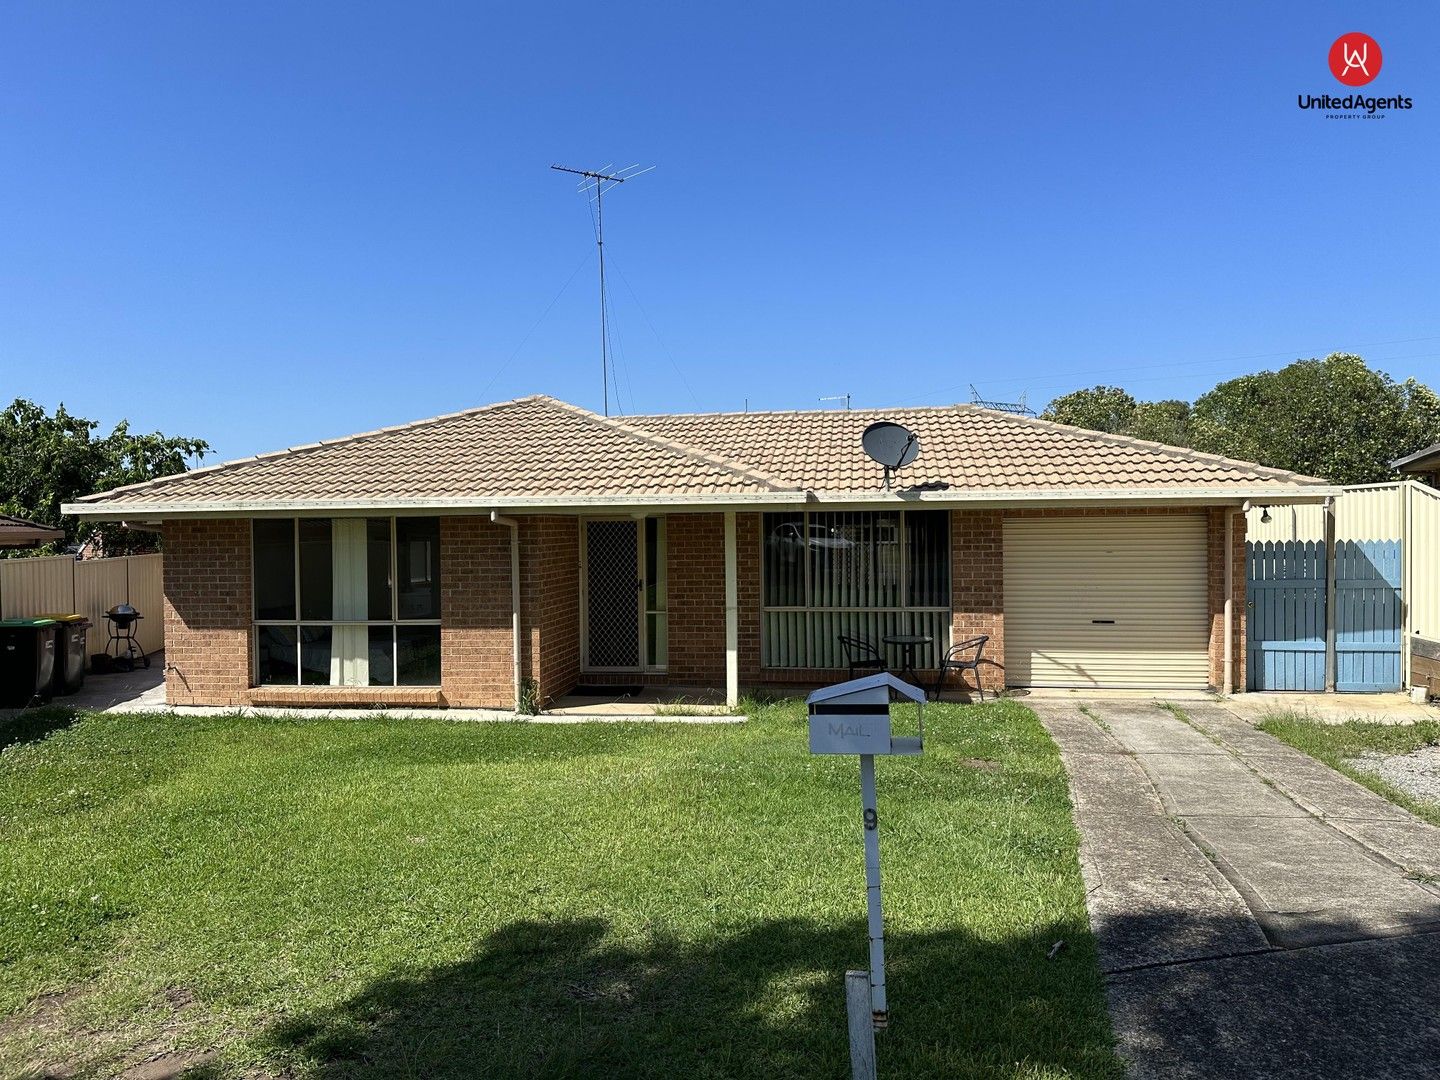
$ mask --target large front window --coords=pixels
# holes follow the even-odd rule
[[[950,637],[950,549],[947,511],[907,511],[765,513],[763,520],[763,613],[762,664],[770,668],[843,668],[846,662],[840,636],[860,637],[872,642],[897,669],[903,659],[902,645],[885,643],[886,638],[909,636],[930,638],[914,650],[917,667],[936,667]]]
[[[440,592],[437,518],[284,518],[253,521],[255,676],[258,685],[438,686],[440,682]]]

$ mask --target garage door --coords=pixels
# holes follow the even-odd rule
[[[1199,514],[1066,518],[1006,519],[1004,526],[1004,653],[1007,684],[1022,686],[1145,688],[1204,688],[1209,680],[1206,518]]]

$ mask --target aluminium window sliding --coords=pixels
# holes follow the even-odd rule
[[[433,686],[440,685],[440,595],[438,518],[262,518],[253,520],[253,587],[254,681],[256,685]]]

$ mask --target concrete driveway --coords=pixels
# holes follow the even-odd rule
[[[1119,1046],[1137,1077],[1434,1077],[1440,1053],[1440,831],[1210,702],[1181,701],[1173,712],[1156,703],[1132,699],[1086,702],[1037,700],[1030,703],[1060,745],[1071,780],[1092,924],[1097,932]]]

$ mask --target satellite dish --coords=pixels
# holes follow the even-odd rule
[[[888,421],[879,421],[868,425],[862,436],[862,445],[866,454],[885,467],[885,487],[890,487],[890,472],[912,463],[920,454],[920,444],[918,436],[899,424]]]

